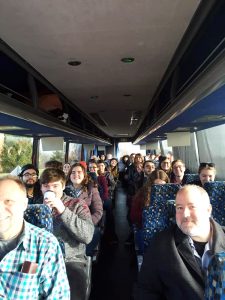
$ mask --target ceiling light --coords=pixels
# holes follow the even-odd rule
[[[96,94],[95,96],[91,96],[90,99],[90,100],[94,100],[98,99],[98,96]]]
[[[122,62],[127,63],[133,63],[135,59],[136,58],[130,57],[125,57],[121,59]]]
[[[81,61],[70,61],[69,60],[68,65],[73,66],[77,66],[81,65]]]

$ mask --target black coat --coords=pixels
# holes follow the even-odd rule
[[[196,261],[189,243],[188,237],[175,225],[174,226],[158,234],[151,243],[147,252],[144,257],[143,264],[139,276],[138,287],[136,292],[135,299],[142,300],[157,300],[161,299],[178,300],[200,300],[204,299],[204,279],[200,267]],[[213,220],[211,220],[213,231],[213,235],[212,252],[215,253],[225,251],[225,236],[223,228]]]

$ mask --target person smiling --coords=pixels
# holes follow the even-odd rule
[[[46,230],[34,226],[26,222],[23,217],[28,202],[26,194],[26,190],[22,182],[17,177],[6,177],[0,179],[0,275],[0,299],[25,299],[70,299],[70,292],[63,258],[60,246],[56,238]]]
[[[176,198],[176,224],[164,231],[157,234],[151,243],[144,259],[140,273],[137,292],[135,299],[147,300],[148,299],[167,299],[172,300],[177,299],[190,300],[200,300],[204,299],[204,291],[205,285],[204,280],[204,276],[210,260],[214,253],[225,252],[225,229],[215,222],[211,217],[212,210],[207,192],[201,187],[194,185],[184,185],[178,192]]]

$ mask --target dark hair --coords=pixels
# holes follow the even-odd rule
[[[63,166],[62,162],[55,160],[50,160],[45,163],[45,168],[51,168],[60,169],[62,170],[63,168]]]
[[[39,170],[32,164],[27,164],[23,166],[22,166],[19,176],[20,177],[22,177],[24,172],[29,169],[34,169],[37,175],[39,175]]]
[[[145,167],[146,163],[152,163],[155,167],[155,163],[151,160],[148,160],[144,161],[143,165],[143,169]]]
[[[61,181],[64,186],[66,182],[66,177],[64,172],[62,170],[54,168],[46,168],[42,173],[40,177],[40,184],[46,184],[51,182],[60,181]]]
[[[216,173],[216,168],[214,163],[206,162],[207,163],[203,162],[201,163],[200,163],[198,171],[198,174],[200,174],[203,169],[214,170],[215,170]]]
[[[172,169],[177,162],[178,162],[182,163],[185,168],[185,163],[180,159],[176,159],[178,160],[174,160],[171,164]]]

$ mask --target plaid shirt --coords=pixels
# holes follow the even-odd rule
[[[16,248],[6,254],[4,258],[0,262],[0,299],[11,299],[15,300],[34,299],[32,300],[41,299],[61,299],[65,300],[70,299],[70,291],[63,258],[60,247],[55,237],[50,233],[45,230],[36,227],[26,222],[25,221],[24,231]],[[22,273],[21,270],[22,264],[26,261],[33,262],[38,264],[37,270],[35,274]]]

